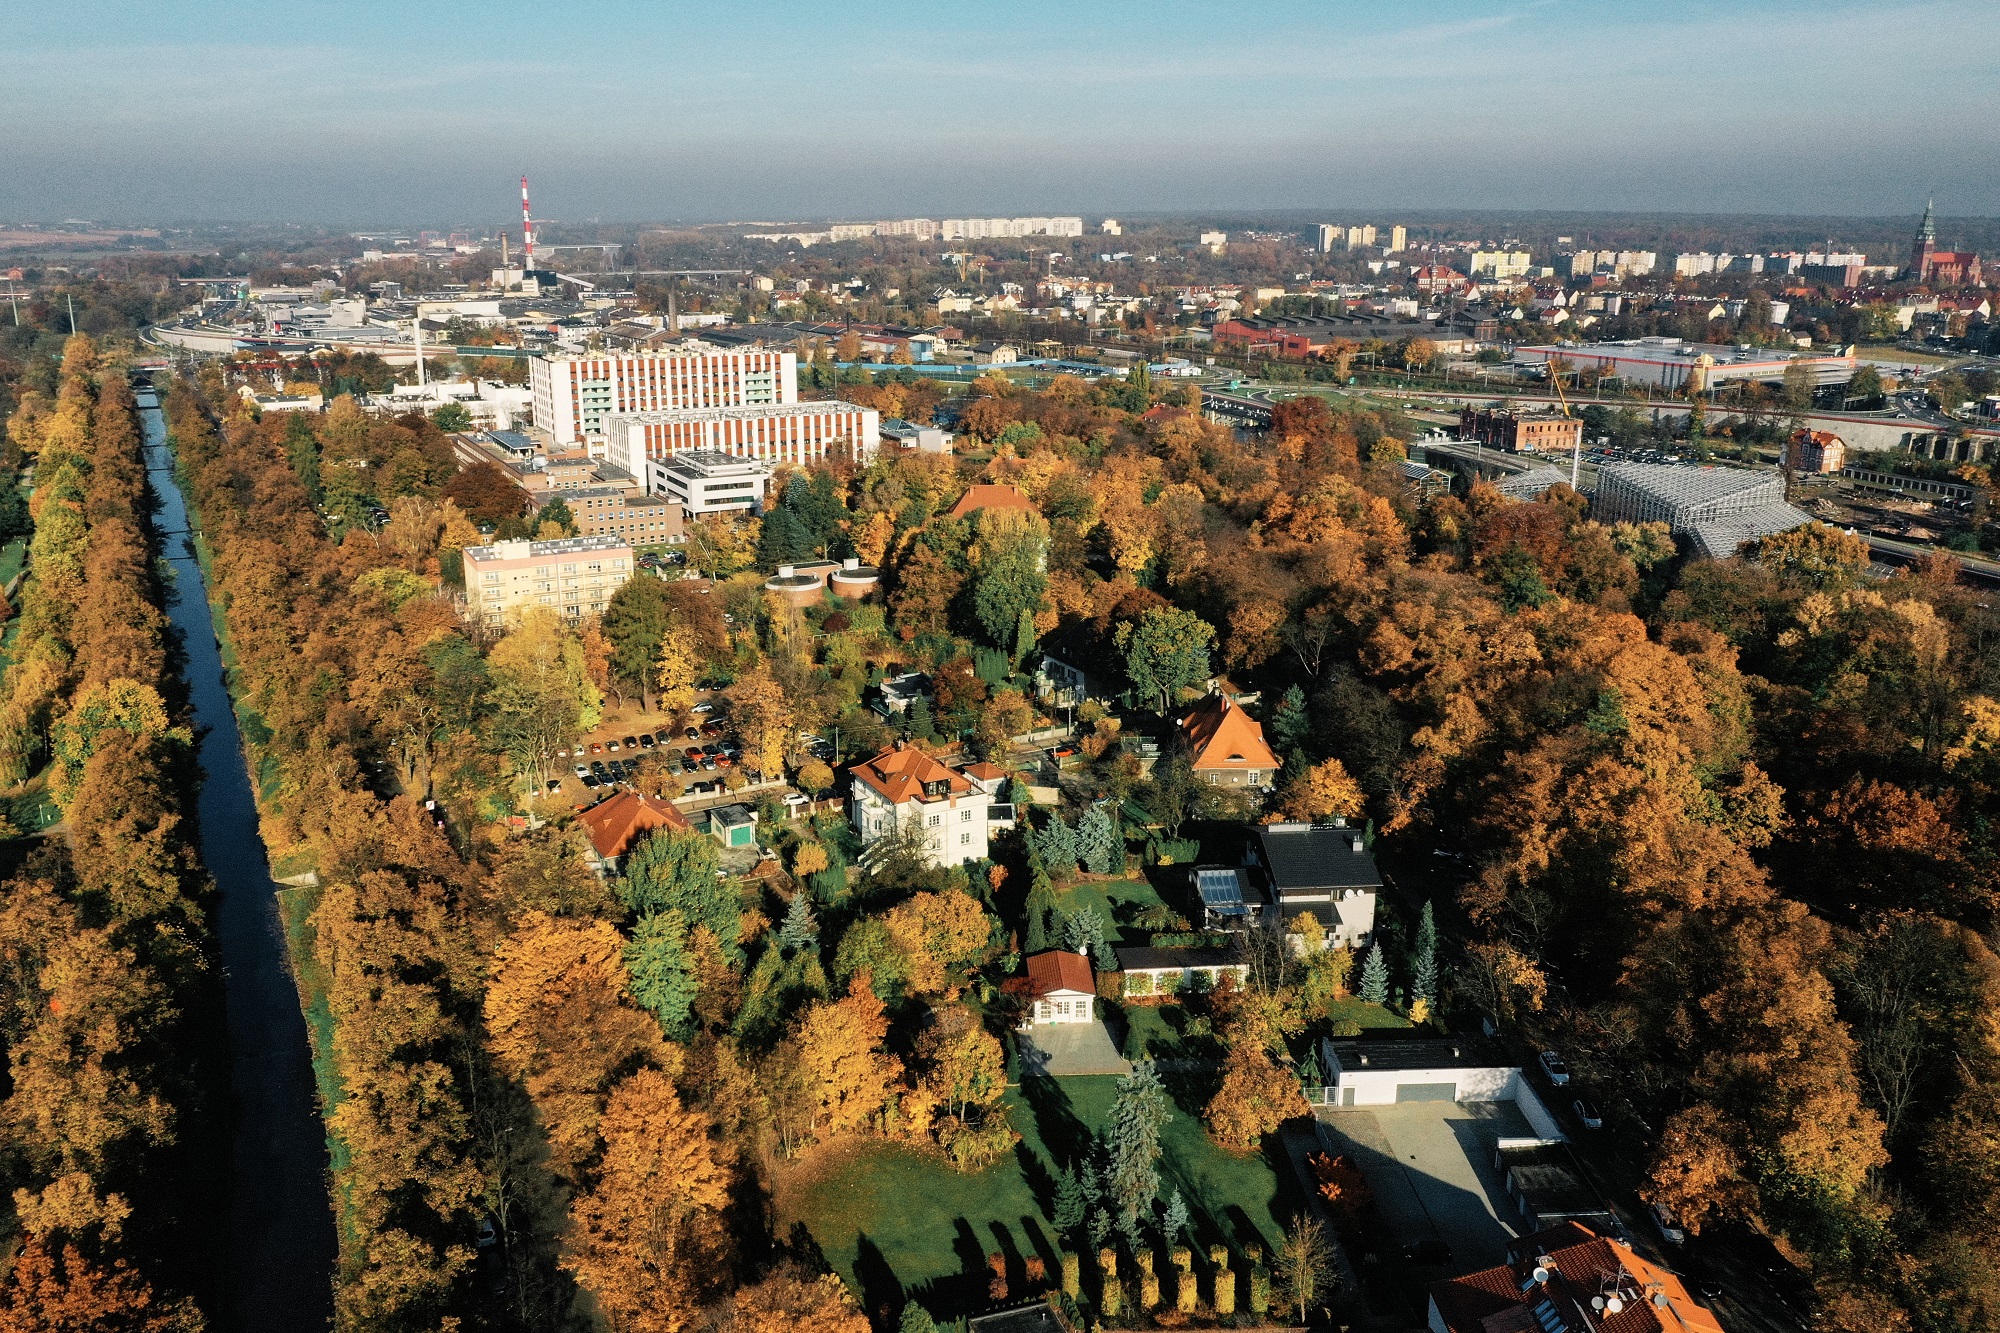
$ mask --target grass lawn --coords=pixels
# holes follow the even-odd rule
[[[1057,892],[1057,903],[1064,912],[1093,907],[1111,924],[1110,941],[1114,946],[1142,946],[1147,944],[1153,932],[1133,924],[1133,918],[1149,907],[1162,905],[1163,900],[1152,885],[1143,880],[1081,881]]]
[[[1350,1019],[1363,1029],[1408,1029],[1413,1026],[1407,1018],[1383,1006],[1370,1003],[1357,997],[1350,997],[1329,1003],[1325,1009],[1328,1022],[1336,1023]]]
[[[28,544],[27,538],[20,538],[6,543],[0,550],[0,587],[10,582],[21,572],[24,565]]]
[[[1048,1220],[1054,1197],[1053,1169],[1085,1152],[1091,1135],[1106,1123],[1115,1095],[1116,1077],[1032,1078],[1005,1095],[1012,1123],[1023,1139],[1011,1157],[977,1175],[960,1175],[938,1158],[900,1145],[861,1141],[803,1163],[779,1178],[777,1204],[781,1233],[805,1229],[833,1267],[860,1292],[866,1309],[899,1309],[905,1299],[918,1298],[936,1315],[954,1315],[986,1304],[986,1257],[993,1252],[1008,1255],[1010,1278],[1019,1281],[1022,1261],[1039,1254],[1052,1277],[1060,1272],[1057,1239]],[[1163,1133],[1162,1194],[1183,1193],[1200,1246],[1223,1241],[1237,1250],[1254,1241],[1270,1249],[1300,1197],[1281,1148],[1237,1158],[1212,1144],[1176,1078],[1165,1076],[1178,1112]]]

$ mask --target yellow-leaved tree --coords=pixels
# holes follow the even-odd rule
[[[612,1091],[598,1126],[604,1143],[595,1186],[572,1202],[563,1263],[592,1294],[611,1327],[623,1333],[679,1333],[698,1317],[700,1304],[726,1266],[727,1233],[721,1218],[729,1202],[730,1170],[717,1159],[708,1118],[683,1106],[671,1083],[658,1070],[642,1069],[620,1082]]]
[[[1349,818],[1358,817],[1365,807],[1365,794],[1338,759],[1330,759],[1311,767],[1285,790],[1282,801],[1283,812],[1290,819],[1307,822],[1323,822],[1336,816]]]

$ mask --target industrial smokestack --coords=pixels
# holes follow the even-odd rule
[[[529,201],[528,181],[525,175],[521,179],[521,196],[524,230],[524,269],[534,269],[534,233]]]

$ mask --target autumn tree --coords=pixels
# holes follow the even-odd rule
[[[1230,1151],[1247,1152],[1255,1148],[1263,1135],[1275,1132],[1285,1119],[1310,1114],[1296,1076],[1273,1060],[1262,1042],[1241,1039],[1232,1046],[1223,1063],[1221,1084],[1206,1108],[1205,1117],[1216,1141]]]
[[[608,923],[559,921],[531,912],[518,933],[499,947],[484,1007],[490,1046],[503,1069],[520,1081],[540,1111],[558,1164],[573,1170],[594,1150],[603,1102],[616,1075],[632,1061],[662,1059],[659,1030],[652,1018],[628,1003],[629,978],[622,957],[624,942]]]
[[[881,1001],[869,987],[864,977],[856,976],[842,999],[816,1002],[806,1009],[794,1038],[812,1110],[813,1131],[830,1136],[862,1130],[874,1124],[891,1101],[902,1063],[884,1050],[888,1026]]]
[[[615,1333],[676,1333],[694,1323],[703,1295],[715,1285],[728,1245],[723,1215],[730,1201],[730,1172],[718,1159],[707,1118],[685,1107],[669,1081],[655,1069],[641,1069],[612,1087],[597,1127],[603,1143],[594,1186],[573,1201],[564,1263],[593,1298]]]
[[[759,667],[743,674],[726,691],[732,718],[744,743],[744,763],[762,777],[782,776],[786,754],[792,741],[793,710],[784,690],[765,668]]]

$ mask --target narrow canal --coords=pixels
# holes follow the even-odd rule
[[[169,591],[169,616],[184,639],[190,696],[202,737],[199,756],[204,773],[198,812],[202,856],[220,891],[215,923],[225,975],[227,1035],[231,1060],[232,1176],[225,1271],[234,1307],[225,1313],[225,1326],[243,1333],[322,1333],[331,1323],[331,1279],[337,1244],[328,1193],[326,1136],[316,1101],[306,1026],[287,959],[287,946],[214,630],[203,573],[197,560],[157,398],[143,389],[139,396],[150,480],[156,497],[155,518],[176,579]]]

